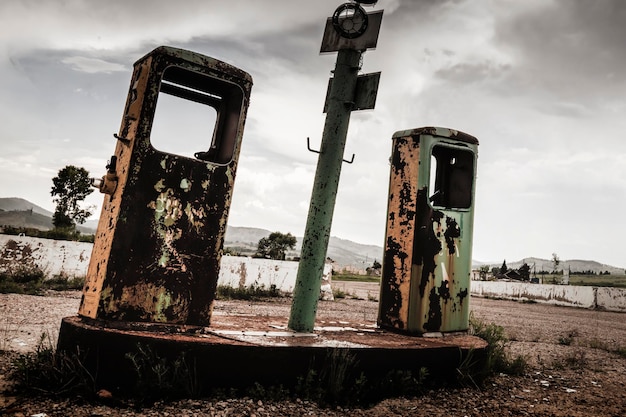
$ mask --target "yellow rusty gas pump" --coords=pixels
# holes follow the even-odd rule
[[[469,293],[471,264],[476,163],[478,142],[474,137],[456,130],[434,127],[427,127],[396,132],[393,137],[387,223],[381,284],[378,323],[383,328],[414,334],[461,331],[469,329]]]
[[[203,55],[171,47],[158,47],[135,63],[124,113],[114,154],[107,166],[107,173],[93,184],[106,194],[100,218],[79,312],[84,317],[117,321],[135,321],[198,325],[203,326],[209,323],[217,284],[221,253],[252,82],[250,75],[231,65]],[[194,158],[159,151],[152,145],[151,136],[158,100],[163,94],[211,107],[217,114],[212,134],[207,128],[206,148],[198,150]],[[171,141],[185,141],[182,133]],[[176,115],[171,115],[170,123],[176,123]]]

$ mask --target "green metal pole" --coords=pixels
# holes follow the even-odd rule
[[[327,104],[327,112],[306,226],[288,326],[292,331],[309,332],[313,331],[323,272],[330,235],[332,221],[350,116],[353,108],[361,51],[349,49],[338,50],[336,65]]]

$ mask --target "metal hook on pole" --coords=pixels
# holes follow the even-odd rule
[[[310,144],[310,139],[311,138],[307,137],[307,149],[311,152],[320,154],[322,152],[315,150],[311,149]]]
[[[307,149],[311,152],[319,154],[321,154],[321,151],[319,151],[315,150],[310,147],[310,137],[307,137]],[[353,153],[351,158],[350,160],[342,159],[342,161],[346,163],[351,164],[354,162],[355,154]]]

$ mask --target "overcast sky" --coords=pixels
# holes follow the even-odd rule
[[[363,243],[383,246],[392,135],[395,131],[426,126],[441,126],[463,131],[480,139],[473,258],[480,261],[511,262],[530,256],[549,258],[554,251],[562,259],[589,259],[616,266],[626,266],[622,237],[626,235],[626,222],[622,216],[626,201],[626,2],[619,0],[457,0],[453,1],[380,0],[373,10],[385,10],[377,49],[364,53],[363,73],[382,71],[376,110],[352,113],[345,157],[356,154],[354,164],[343,166],[331,235]],[[252,74],[254,82],[237,175],[229,224],[303,235],[317,157],[306,150],[307,135],[318,149],[324,122],[323,101],[336,54],[318,55],[326,17],[342,2],[335,0],[208,0],[188,1],[134,0],[3,0],[0,4],[0,197],[21,197],[52,211],[51,178],[67,164],[82,166],[99,178],[116,145],[112,134],[118,132],[134,61],[161,44],[188,49],[228,62]],[[95,192],[88,203],[101,207],[102,195]],[[178,138],[165,146],[184,146],[184,139]]]

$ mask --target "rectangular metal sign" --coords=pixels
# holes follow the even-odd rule
[[[341,36],[335,29],[332,22],[332,18],[328,18],[326,23],[321,46],[320,53],[324,53],[335,52],[341,49],[365,50],[376,48],[378,38],[383,16],[383,10],[367,14],[369,20],[368,27],[362,35],[356,38],[349,39]]]

